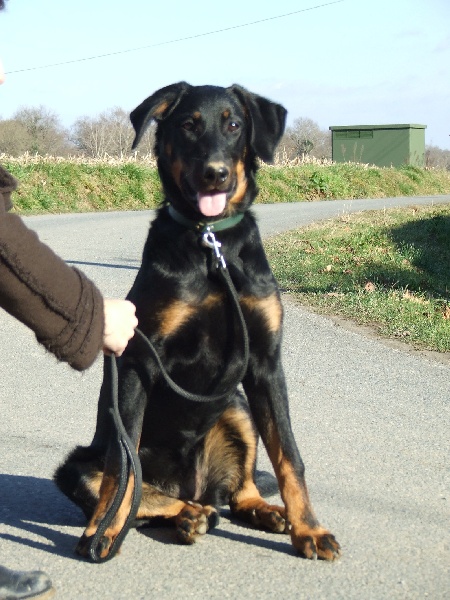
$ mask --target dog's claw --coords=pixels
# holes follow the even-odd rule
[[[340,557],[341,553],[341,549],[339,544],[331,533],[327,532],[319,533],[315,534],[313,529],[309,535],[292,536],[293,544],[299,554],[303,557],[312,560],[322,560],[333,561]]]

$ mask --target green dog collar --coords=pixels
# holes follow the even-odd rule
[[[239,223],[244,218],[244,213],[241,213],[215,221],[208,222],[204,221],[197,221],[191,220],[185,217],[170,205],[168,207],[168,211],[171,217],[178,223],[189,229],[203,233],[207,231],[218,232],[232,227]]]

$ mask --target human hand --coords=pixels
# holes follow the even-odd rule
[[[138,321],[135,315],[136,306],[127,300],[111,299],[104,299],[104,326],[103,349],[104,353],[110,355],[121,356],[125,349],[129,340],[133,337],[134,331],[138,324]]]

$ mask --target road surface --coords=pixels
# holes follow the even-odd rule
[[[450,366],[389,346],[357,329],[352,331],[311,313],[285,296],[284,362],[290,396],[293,428],[307,467],[307,478],[312,500],[321,522],[335,533],[343,548],[343,557],[334,564],[306,561],[296,556],[287,536],[261,532],[231,521],[225,509],[218,527],[192,548],[175,544],[171,528],[130,531],[119,556],[104,565],[94,565],[78,558],[72,551],[85,525],[81,512],[60,494],[50,479],[55,468],[74,444],[88,444],[94,429],[97,396],[101,378],[101,360],[85,374],[74,373],[37,346],[31,333],[4,313],[0,313],[1,376],[0,469],[0,563],[15,569],[43,569],[52,577],[59,598],[67,600],[174,599],[331,599],[443,599],[449,597],[449,422]],[[55,251],[90,275],[107,296],[124,296],[135,277],[152,211],[146,212],[30,217],[26,220]],[[450,201],[448,196],[437,198],[321,202],[257,207],[263,236],[350,211],[397,205]],[[264,451],[260,451],[259,467],[270,468]]]

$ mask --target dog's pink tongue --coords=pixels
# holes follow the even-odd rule
[[[223,212],[225,208],[226,204],[226,193],[218,193],[209,195],[205,194],[198,193],[197,196],[198,202],[198,206],[200,211],[203,215],[208,217],[212,216],[216,216]]]

